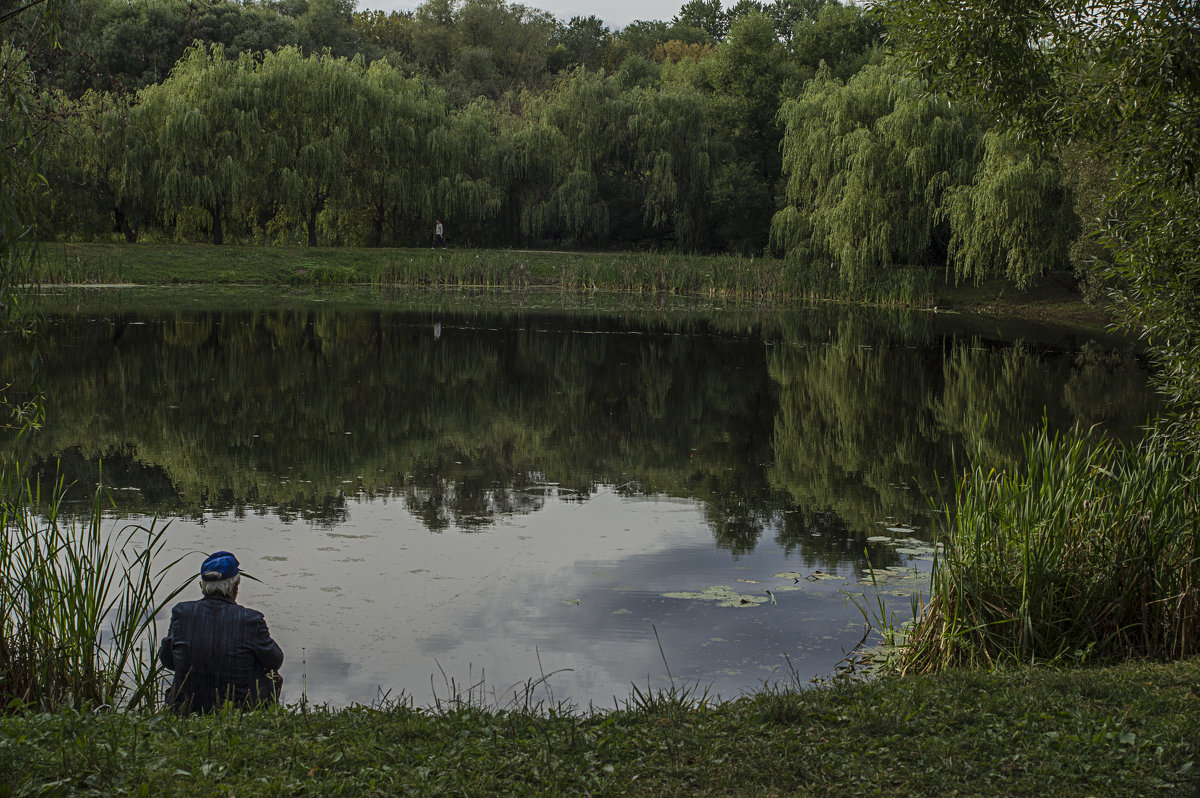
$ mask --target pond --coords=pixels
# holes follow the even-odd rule
[[[260,582],[244,582],[240,602],[262,610],[285,653],[285,700],[340,705],[402,699],[426,705],[458,694],[500,705],[533,701],[610,707],[640,690],[687,685],[725,699],[775,683],[802,685],[830,673],[865,637],[864,615],[848,597],[867,592],[868,568],[884,573],[888,612],[906,618],[912,594],[925,590],[938,525],[928,501],[973,456],[1014,463],[1024,436],[1044,421],[1054,429],[1095,425],[1129,439],[1157,408],[1144,359],[1123,339],[1066,327],[922,312],[887,312],[830,306],[775,311],[703,301],[661,301],[535,293],[318,292],[179,288],[70,291],[48,298],[41,384],[49,398],[45,428],[11,442],[4,451],[47,482],[61,472],[81,503],[99,482],[110,488],[116,518],[168,521],[168,555],[187,554],[177,582],[199,567],[201,553],[228,548]],[[4,348],[4,373],[18,373],[18,350]]]

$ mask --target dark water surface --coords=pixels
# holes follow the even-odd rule
[[[1001,464],[1017,457],[1023,437],[1045,419],[1054,428],[1096,424],[1129,439],[1156,408],[1144,361],[1122,340],[1061,327],[932,314],[822,307],[773,312],[701,302],[639,303],[538,294],[302,293],[181,289],[72,292],[50,300],[41,385],[50,398],[45,429],[5,445],[7,455],[48,478],[59,467],[81,500],[102,480],[124,517],[170,519],[170,552],[232,550],[263,583],[244,583],[241,601],[263,610],[285,653],[286,699],[343,704],[410,695],[420,704],[470,688],[498,701],[545,675],[535,698],[610,706],[638,687],[696,682],[727,698],[770,682],[828,674],[864,635],[863,619],[845,595],[862,592],[865,567],[927,570],[936,530],[926,498],[977,452]],[[902,613],[922,580],[889,582],[888,597]],[[3,374],[17,373],[20,353],[7,346]]]

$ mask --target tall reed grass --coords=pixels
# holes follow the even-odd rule
[[[70,256],[65,251],[58,257],[40,257],[37,264],[39,282],[46,284],[105,284],[130,282],[128,274],[121,267],[118,261],[110,256],[88,257]]]
[[[163,595],[163,579],[173,563],[158,568],[166,526],[129,524],[104,531],[103,488],[98,488],[88,516],[70,517],[60,512],[66,486],[59,480],[52,495],[44,496],[34,482],[22,481],[16,469],[3,477],[0,511],[0,711],[47,710],[65,706],[80,707],[116,706],[152,708],[158,702],[160,669],[156,661],[156,616],[184,586]]]
[[[1051,435],[1044,430],[1028,439],[1022,468],[998,471],[979,463],[972,467],[956,486],[953,504],[945,510],[945,551],[934,567],[929,600],[910,630],[898,664],[901,672],[929,672],[951,667],[1117,660],[1133,657],[1172,660],[1200,654],[1200,519],[1197,514],[1196,459],[1170,451],[1153,437],[1127,447],[1090,432]]]
[[[892,270],[851,288],[836,273],[775,259],[728,255],[695,256],[668,252],[570,253],[452,250],[431,253],[413,252],[402,258],[390,258],[366,279],[379,286],[413,285],[447,287],[551,287],[566,291],[610,290],[639,295],[688,295],[754,301],[793,302],[816,300],[834,300],[914,307],[932,305],[934,280],[929,270],[905,269]],[[303,281],[314,281],[316,272],[306,271]]]

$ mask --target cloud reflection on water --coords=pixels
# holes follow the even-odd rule
[[[536,697],[607,706],[630,695],[630,685],[668,687],[667,665],[676,683],[696,683],[726,698],[757,687],[767,680],[788,678],[785,654],[802,679],[829,672],[862,634],[861,616],[838,592],[839,582],[820,582],[777,595],[778,604],[726,609],[711,602],[663,598],[662,594],[726,583],[755,594],[780,581],[773,574],[795,569],[801,558],[765,541],[751,554],[737,555],[715,548],[701,503],[683,499],[623,497],[610,492],[584,504],[550,501],[540,513],[507,518],[484,533],[430,532],[397,502],[348,502],[348,521],[332,530],[267,515],[247,520],[222,515],[199,523],[178,518],[169,528],[171,547],[180,551],[229,548],[264,584],[247,583],[240,600],[264,612],[272,631],[285,650],[286,701],[299,700],[303,678],[310,702],[340,705],[411,696],[419,706],[483,681],[486,694],[502,705],[515,689],[548,673],[549,692],[540,687]]]

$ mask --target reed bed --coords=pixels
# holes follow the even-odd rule
[[[52,256],[40,257],[37,263],[38,282],[49,285],[92,284],[117,284],[130,282],[129,269],[123,269],[117,260],[107,256],[89,257],[71,256],[65,250]]]
[[[895,267],[850,285],[828,264],[741,255],[679,253],[666,251],[604,252],[525,250],[265,247],[162,244],[69,243],[46,245],[47,256],[39,260],[43,283],[225,284],[418,286],[444,288],[548,288],[571,292],[613,291],[639,295],[682,295],[785,304],[829,300],[906,307],[933,307],[939,286],[938,271],[923,267]]]
[[[845,285],[837,274],[769,258],[717,255],[698,256],[674,253],[547,253],[506,251],[484,252],[466,250],[431,254],[417,253],[405,259],[388,259],[369,281],[380,286],[408,285],[446,287],[554,287],[567,292],[607,290],[640,295],[686,295],[730,299],[787,303],[815,300],[852,301],[886,305],[923,306],[932,304],[935,280],[928,270],[898,269],[856,286]]]
[[[1139,445],[1123,446],[1091,432],[1050,435],[1044,430],[1028,439],[1022,468],[999,471],[977,463],[956,486],[953,504],[945,510],[945,551],[934,567],[929,600],[908,633],[899,661],[900,672],[929,672],[951,667],[1059,664],[1144,658],[1166,661],[1200,654],[1200,530],[1195,491],[1196,459],[1167,450],[1152,435]]]
[[[98,488],[88,515],[74,518],[60,512],[66,489],[60,480],[49,497],[14,470],[4,478],[0,513],[0,706],[7,712],[107,706],[154,707],[159,699],[160,668],[156,662],[156,616],[183,586],[164,596],[163,580],[172,563],[160,568],[155,564],[164,544],[165,526],[129,524],[104,531],[103,490]]]

